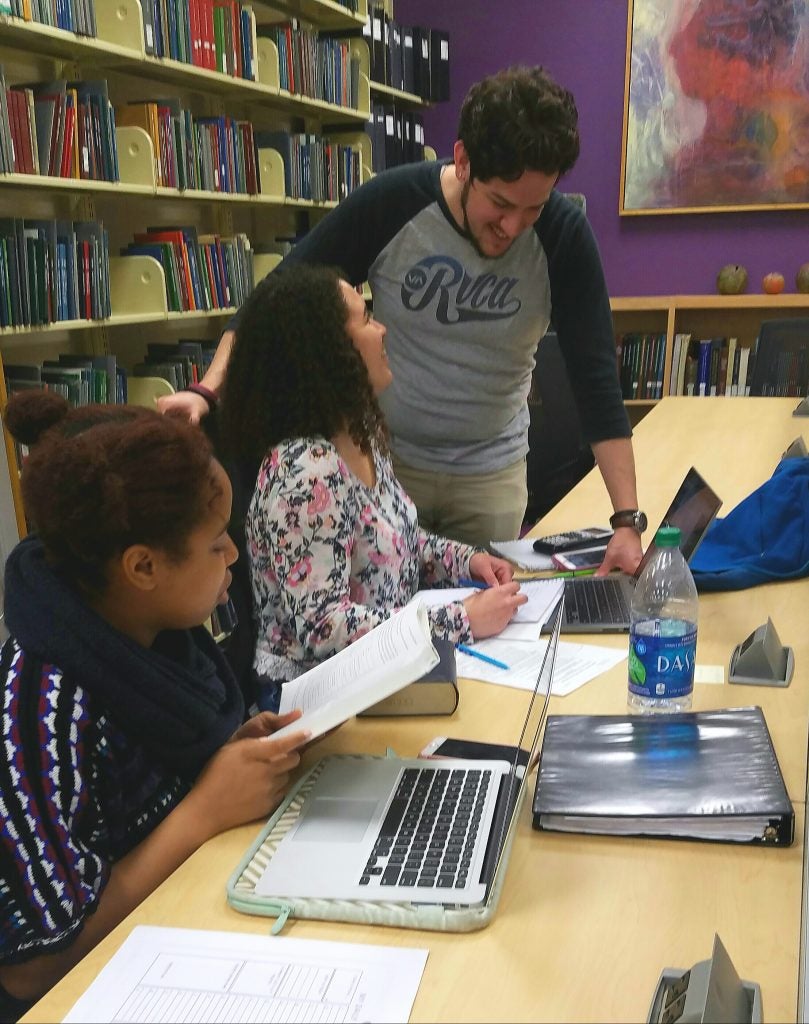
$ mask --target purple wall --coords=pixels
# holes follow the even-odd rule
[[[627,14],[628,0],[442,0],[396,0],[394,10],[398,21],[450,30],[451,101],[426,112],[426,140],[442,155],[450,155],[456,129],[458,109],[468,87],[478,79],[513,63],[544,64],[554,77],[574,93],[579,111],[582,146],[578,163],[561,183],[562,189],[586,194],[588,216],[599,243],[611,296],[714,293],[716,272],[726,263],[742,263],[749,271],[748,292],[760,292],[762,275],[774,269],[784,274],[787,292],[793,292],[796,269],[809,259],[809,211],[755,212],[693,215],[679,214],[618,217]]]

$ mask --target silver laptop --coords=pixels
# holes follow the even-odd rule
[[[528,770],[517,764],[517,751],[512,764],[505,761],[340,758],[328,760],[307,796],[297,821],[283,837],[256,887],[256,894],[278,898],[301,897],[469,906],[484,904],[498,871],[504,870],[509,840],[539,748],[541,729],[547,712],[563,609],[561,600],[552,616],[553,630],[538,669],[537,678],[515,746],[529,751]]]
[[[634,575],[618,574],[605,577],[577,577],[565,581],[564,600],[565,610],[562,633],[628,632],[631,596],[638,578],[657,548],[653,541],[647,549]],[[692,466],[677,492],[661,524],[680,527],[681,533],[681,549],[688,562],[692,557],[721,506],[721,500]]]

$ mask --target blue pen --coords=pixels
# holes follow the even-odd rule
[[[463,644],[456,644],[458,650],[493,666],[505,670],[509,670],[509,666],[505,663],[475,650]]]
[[[459,587],[470,587],[478,589],[487,589],[489,585],[482,581],[478,581],[467,578],[459,578]]]

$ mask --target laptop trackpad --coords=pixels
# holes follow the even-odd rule
[[[358,842],[362,840],[379,802],[377,800],[316,798],[312,802],[291,841],[302,840],[308,842]]]

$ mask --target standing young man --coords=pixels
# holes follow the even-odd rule
[[[352,285],[369,281],[375,313],[388,329],[386,345],[394,380],[383,402],[398,477],[415,502],[424,528],[474,544],[517,537],[527,502],[525,463],[529,419],[527,400],[537,343],[553,319],[583,425],[613,505],[615,532],[602,567],[633,571],[641,556],[639,530],[646,524],[638,511],[631,432],[618,385],[610,308],[597,246],[584,214],[554,189],[560,176],[572,167],[580,149],[574,98],[541,68],[512,67],[472,86],[463,103],[452,161],[409,165],[382,173],[355,191],[298,243],[276,273],[297,262],[339,265]],[[224,333],[201,393],[185,392],[160,401],[162,410],[201,418],[223,383],[235,320]]]

